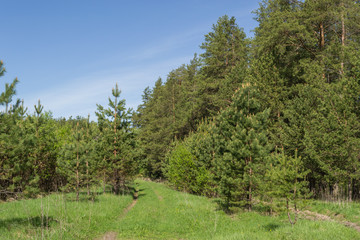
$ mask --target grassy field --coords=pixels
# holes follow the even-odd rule
[[[27,200],[0,204],[0,239],[42,239],[74,239],[100,239],[107,234],[118,239],[360,239],[360,233],[353,229],[332,221],[314,221],[302,219],[292,228],[285,215],[273,217],[267,216],[254,212],[245,212],[230,216],[217,209],[217,205],[213,200],[174,191],[161,184],[138,180],[136,187],[138,191],[138,200],[134,202],[131,195],[115,196],[108,194],[98,196],[94,202],[84,201],[76,202],[71,195],[56,194],[42,199]],[[45,216],[44,220],[42,225],[42,215]]]
[[[111,194],[97,195],[94,201],[85,199],[86,195],[81,196],[82,201],[75,201],[75,194],[54,194],[40,199],[24,200],[5,203],[0,203],[0,239],[90,239],[107,231],[113,223],[117,221],[118,217],[122,212],[132,201],[132,195],[118,197]]]
[[[349,221],[358,224],[360,227],[360,203],[356,202],[349,202],[345,201],[331,202],[318,201],[314,201],[310,204],[309,208],[311,211],[323,214],[329,216],[333,219],[335,219],[339,221]]]

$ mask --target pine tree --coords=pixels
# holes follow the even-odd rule
[[[243,84],[241,88],[235,93],[230,106],[222,111],[216,120],[216,130],[215,143],[218,147],[216,152],[217,158],[217,170],[219,174],[219,187],[220,195],[223,199],[225,209],[229,210],[230,207],[237,206],[247,206],[251,211],[253,203],[253,196],[257,193],[258,185],[261,179],[265,159],[269,153],[270,149],[267,139],[267,134],[266,130],[269,113],[269,110],[262,110],[259,101],[257,97],[258,93],[255,87],[248,84]]]
[[[18,100],[12,108],[10,104],[16,93],[16,86],[18,82],[16,77],[11,84],[5,83],[5,89],[0,95],[0,105],[5,105],[5,109],[4,112],[0,112],[0,185],[1,189],[0,194],[0,199],[5,199],[10,196],[16,198],[21,192],[24,185],[22,177],[22,169],[23,165],[21,162],[23,152],[18,150],[24,150],[22,143],[21,129],[18,128],[18,122],[22,120],[26,110],[20,106],[20,100]],[[0,77],[3,76],[6,70],[3,65],[3,61],[0,61]]]
[[[34,178],[28,186],[34,190],[37,189],[41,191],[46,192],[50,191],[54,189],[53,180],[56,175],[56,158],[58,154],[56,147],[56,139],[54,130],[56,122],[53,120],[50,112],[43,113],[43,107],[39,100],[37,105],[34,105],[35,111],[34,115],[29,117],[29,130],[32,137],[31,143],[32,147],[29,158],[33,165],[34,175],[33,173]]]
[[[140,143],[142,143],[142,152],[146,157],[144,162],[145,172],[150,176],[154,178],[162,177],[162,169],[165,159],[166,154],[172,141],[178,139],[182,139],[189,134],[189,132],[195,130],[201,117],[198,111],[199,104],[198,93],[198,70],[200,62],[196,54],[189,64],[181,66],[169,73],[165,83],[160,79],[155,83],[155,87],[151,90],[149,88],[145,89],[143,97],[143,104],[140,105],[134,117],[135,122],[140,128],[138,134]]]
[[[9,108],[9,104],[12,102],[12,98],[16,93],[16,89],[15,89],[18,82],[19,82],[17,78],[15,78],[11,84],[7,83],[5,83],[5,90],[0,95],[0,105],[5,105],[5,113],[8,113]],[[3,61],[0,61],[0,77],[3,76],[6,71],[3,65]]]
[[[133,142],[133,138],[130,127],[131,109],[126,110],[125,105],[125,99],[119,99],[121,91],[118,88],[118,84],[112,90],[113,100],[109,97],[109,108],[105,109],[100,105],[98,105],[98,111],[96,114],[98,118],[98,122],[102,132],[101,146],[102,150],[100,154],[103,162],[101,163],[103,170],[103,174],[108,176],[116,194],[119,194],[121,189],[124,189],[126,181],[131,177],[132,171],[132,163],[130,157],[130,153]]]
[[[161,79],[160,78],[156,81],[155,86],[152,90],[148,100],[145,104],[146,107],[139,112],[142,114],[142,127],[139,136],[143,145],[143,150],[146,157],[146,174],[153,178],[160,178],[162,175],[162,165],[165,159],[165,155],[174,136],[174,131],[172,127],[173,118],[171,110],[168,103],[172,102],[165,98],[165,88]]]
[[[79,122],[77,122],[75,127],[73,127],[70,140],[63,148],[63,156],[59,163],[59,167],[62,174],[66,176],[67,184],[67,188],[70,190],[74,189],[76,193],[76,201],[79,201],[80,183],[82,177],[81,169],[80,171],[81,158],[83,154],[82,137],[80,131]]]
[[[353,157],[358,145],[355,135],[358,131],[356,112],[356,92],[359,86],[356,77],[356,67],[359,62],[351,53],[359,47],[358,15],[359,4],[355,1],[346,0],[332,1],[325,0],[317,1],[289,1],[276,0],[263,2],[257,12],[258,27],[255,35],[253,60],[251,66],[251,81],[256,83],[262,93],[262,100],[264,107],[271,107],[271,135],[270,139],[277,147],[283,147],[293,155],[298,148],[306,168],[312,170],[309,175],[310,188],[319,194],[325,189],[341,184],[355,181],[348,175],[344,181],[344,169],[336,167],[342,159],[346,159],[347,170],[354,173],[356,162]],[[348,184],[348,189],[352,189],[353,184]],[[346,130],[351,128],[355,130],[353,132]]]
[[[308,182],[304,179],[309,172],[309,170],[305,170],[303,164],[301,160],[297,155],[297,150],[294,157],[286,156],[283,149],[280,153],[276,153],[274,165],[267,169],[266,174],[268,179],[271,183],[272,188],[268,189],[267,190],[271,195],[280,199],[285,199],[285,204],[289,222],[293,225],[297,222],[298,216],[298,203],[305,198],[309,198]],[[294,219],[291,218],[291,214],[292,210],[291,203],[293,206],[295,215]]]
[[[85,163],[86,169],[84,182],[85,182],[87,190],[87,194],[89,197],[90,193],[90,186],[96,182],[95,178],[95,174],[97,166],[97,164],[95,160],[95,138],[98,134],[97,127],[93,122],[90,122],[90,115],[88,115],[88,117],[84,122],[83,135],[84,133],[84,143],[85,155],[84,153]]]
[[[204,64],[201,69],[201,74],[199,91],[200,99],[201,118],[209,116],[213,116],[222,108],[229,105],[230,100],[233,93],[237,88],[239,83],[244,79],[235,77],[225,77],[234,71],[240,76],[244,76],[248,63],[248,42],[242,29],[239,28],[235,21],[234,17],[229,18],[227,15],[219,18],[217,24],[213,25],[213,31],[205,35],[205,41],[200,47],[206,51],[201,56]]]

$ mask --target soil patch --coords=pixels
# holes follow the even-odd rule
[[[96,239],[97,240],[116,240],[117,238],[117,233],[113,232],[109,232],[107,233],[101,237]]]
[[[163,201],[163,197],[159,194],[158,193],[155,189],[154,192],[158,198],[160,200],[158,201]]]
[[[128,212],[136,205],[138,198],[138,191],[136,190],[133,196],[133,200],[131,204],[126,207],[123,212],[120,216],[120,218],[121,218],[125,217]]]
[[[342,224],[348,227],[350,227],[360,232],[360,227],[358,224],[348,221],[340,220],[330,217],[330,216],[314,212],[307,210],[303,211],[298,212],[304,217],[304,218],[312,220],[332,221]]]

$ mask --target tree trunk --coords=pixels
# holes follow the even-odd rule
[[[90,185],[89,168],[89,164],[88,159],[89,155],[89,151],[87,148],[86,153],[86,179],[87,191],[87,195],[90,196],[90,186],[88,185]],[[89,129],[90,126],[89,121],[90,115],[88,115],[88,118],[86,126],[86,137],[88,142],[90,142]]]
[[[345,39],[345,33],[346,35],[345,26],[344,14],[343,10],[342,10],[341,15],[341,24],[342,28],[341,37],[341,46],[342,44],[341,53],[341,66],[340,75],[343,75],[344,73],[344,55]],[[344,3],[342,1],[341,6],[342,8],[344,7]]]
[[[249,191],[249,211],[252,211],[252,182],[251,180],[252,170],[250,167],[250,176]]]
[[[249,171],[249,180],[250,178],[249,182],[248,195],[248,210],[251,211],[252,211],[252,169],[250,166]],[[251,164],[252,160],[252,159],[251,155],[248,162],[248,164]]]
[[[87,195],[89,196],[90,195],[89,182],[89,167],[88,160],[86,160],[86,175],[87,181],[86,179],[87,189]]]
[[[297,222],[297,209],[296,204],[294,204],[295,212],[295,217],[293,222],[290,215],[289,199],[287,197],[286,199],[286,203],[287,211],[288,219],[292,226]]]
[[[116,128],[117,112],[117,100],[115,97],[115,105],[114,120],[114,156],[116,160],[117,151],[116,148],[117,137],[116,134]]]
[[[105,171],[103,174],[103,191],[104,195],[106,191],[106,181],[105,183],[106,178]]]
[[[79,201],[79,154],[77,150],[77,156],[76,171],[76,201]]]
[[[319,26],[320,34],[319,46],[320,50],[323,50],[325,45],[325,39],[324,26],[322,22],[321,22]],[[325,71],[322,75],[322,78],[325,79],[326,75],[325,76]],[[323,61],[322,59],[321,61]]]
[[[351,202],[352,200],[352,180],[350,177],[348,184],[348,201]]]
[[[324,49],[325,43],[325,39],[324,26],[322,22],[321,22],[319,26],[320,32],[320,42],[319,40],[320,45],[318,46],[320,46],[320,50]]]
[[[232,59],[233,61],[232,66],[235,67],[236,63],[235,47],[235,40],[236,42],[235,37],[233,32],[232,35],[232,55],[233,53]]]
[[[173,92],[172,97],[172,106],[173,110],[172,108],[173,112],[173,123],[175,128],[176,119],[175,116],[175,83],[174,83],[172,88]]]

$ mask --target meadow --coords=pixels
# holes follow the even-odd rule
[[[313,220],[301,217],[295,225],[291,226],[285,214],[271,216],[257,212],[240,212],[229,215],[220,210],[215,200],[175,191],[163,184],[140,180],[135,180],[134,191],[124,195],[103,194],[99,193],[89,200],[86,194],[81,194],[80,201],[75,201],[75,194],[65,194],[59,193],[35,199],[0,203],[0,239],[360,239],[360,233],[354,228],[345,226],[340,219],[330,220]],[[325,214],[336,213],[349,221],[359,222],[356,216],[360,208],[358,203],[344,204],[314,201],[307,207],[312,211]]]

